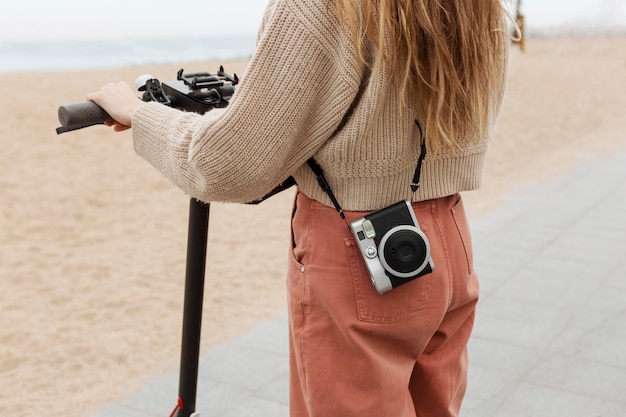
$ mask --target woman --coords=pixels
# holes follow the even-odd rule
[[[249,202],[264,195],[289,176],[295,177],[298,189],[292,217],[292,243],[288,281],[291,365],[290,400],[291,416],[458,416],[467,380],[467,346],[479,290],[473,267],[469,231],[459,193],[479,187],[489,133],[503,95],[508,37],[500,0],[375,0],[271,0],[258,35],[258,47],[229,106],[201,116],[138,100],[127,84],[111,84],[86,97],[104,107],[115,120],[116,131],[132,126],[135,151],[189,195],[205,201]],[[409,200],[422,232],[429,242],[434,271],[379,295],[373,285],[363,256],[348,224],[402,200]],[[306,161],[312,157],[318,163],[346,219],[342,219]],[[424,140],[426,147],[419,187],[415,193],[411,187]]]

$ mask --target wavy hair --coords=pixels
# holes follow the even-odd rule
[[[361,60],[375,72],[385,65],[404,93],[401,100],[413,99],[425,112],[425,133],[430,150],[437,151],[442,147],[456,147],[465,142],[478,140],[488,133],[492,108],[499,102],[504,84],[506,43],[509,39],[505,16],[506,12],[499,0],[335,0],[339,14],[347,18]]]

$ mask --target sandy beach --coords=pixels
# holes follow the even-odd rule
[[[140,74],[150,73],[162,80],[174,79],[177,69],[215,72],[221,63],[228,72],[243,73],[247,61],[228,61],[94,71],[0,74],[0,238],[0,415],[39,416],[90,416],[102,407],[139,389],[146,380],[176,369],[179,360],[188,212],[188,198],[133,152],[130,132],[117,134],[100,126],[56,136],[58,106],[83,100],[85,95],[110,81],[123,80],[132,84]],[[579,39],[527,39],[526,52],[512,48],[508,88],[485,168],[483,189],[464,194],[470,218],[477,218],[538,183],[549,181],[587,161],[626,147],[626,37]],[[289,190],[257,206],[212,203],[202,343],[203,351],[249,330],[256,322],[277,316],[285,309],[284,275],[292,194]],[[172,408],[178,393],[172,392]]]

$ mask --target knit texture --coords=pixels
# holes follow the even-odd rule
[[[132,122],[135,150],[186,193],[202,201],[248,202],[264,195],[289,176],[294,176],[301,191],[311,198],[330,206],[330,202],[305,161],[312,156],[319,163],[338,201],[345,210],[375,210],[404,199],[425,200],[479,188],[488,139],[434,155],[428,154],[423,164],[421,185],[415,196],[411,194],[410,183],[418,160],[420,139],[415,120],[421,117],[419,110],[400,103],[398,90],[384,70],[372,76],[356,56],[356,49],[345,25],[339,24],[332,0],[274,0],[269,3],[259,31],[257,48],[228,107],[211,111],[204,115],[178,111],[156,103],[146,103],[136,112]]]

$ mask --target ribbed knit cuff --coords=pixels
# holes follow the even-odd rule
[[[162,121],[171,118],[171,113],[177,111],[162,104],[151,102],[143,105],[136,111],[132,120],[134,149],[136,153],[158,169],[161,170],[163,157],[162,152],[166,147],[166,143],[159,143],[159,137],[162,141],[166,136],[162,134],[163,130]]]

